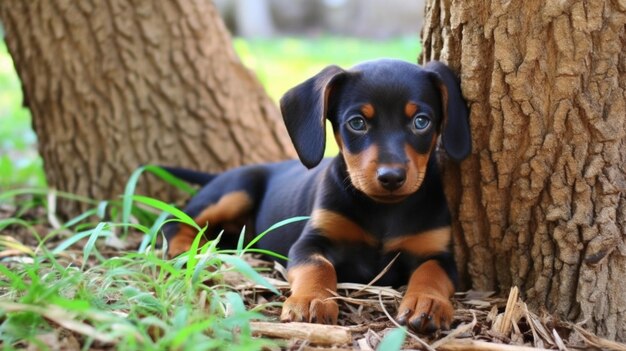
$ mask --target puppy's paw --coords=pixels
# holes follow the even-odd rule
[[[293,295],[285,301],[282,309],[281,318],[280,316],[282,322],[305,322],[325,324],[336,324],[339,310],[337,303],[333,300],[326,298],[329,296],[313,295]]]
[[[398,314],[396,318],[398,322],[409,327],[413,330],[419,332],[431,333],[439,329],[448,330],[453,317],[454,309],[449,298],[436,293],[416,292],[408,292],[403,299],[398,310]]]

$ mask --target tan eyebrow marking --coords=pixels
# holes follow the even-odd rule
[[[374,117],[375,111],[375,110],[372,104],[367,103],[362,106],[361,109],[360,109],[364,117],[370,119]]]
[[[419,110],[419,106],[416,103],[412,102],[408,102],[405,106],[405,107],[404,111],[406,116],[410,118],[414,116],[417,111]]]

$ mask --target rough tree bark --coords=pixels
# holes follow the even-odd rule
[[[31,111],[48,182],[51,187],[97,199],[107,199],[121,194],[129,174],[141,164],[152,163],[182,166],[209,171],[215,171],[247,163],[282,159],[294,155],[278,111],[252,73],[242,66],[231,45],[230,38],[211,1],[197,0],[154,1],[150,0],[87,0],[75,1],[53,0],[1,0],[0,16],[6,31],[6,40],[22,82],[27,104]],[[159,183],[155,182],[142,190],[159,197]]]
[[[626,342],[626,2],[616,0],[590,1],[567,1],[519,0],[486,2],[477,0],[463,1],[428,0],[423,35],[423,60],[441,59],[461,73],[463,93],[471,107],[471,124],[474,143],[472,156],[460,166],[460,176],[448,171],[448,192],[452,202],[457,204],[456,251],[460,266],[475,288],[505,290],[514,285],[518,285],[535,308],[545,307],[551,312],[571,320],[582,320],[599,334]]]

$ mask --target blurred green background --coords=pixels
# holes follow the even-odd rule
[[[345,67],[349,67],[360,61],[383,57],[399,58],[415,63],[421,49],[417,35],[388,39],[383,41],[337,37],[319,36],[321,37],[288,37],[265,39],[248,39],[235,38],[233,43],[244,64],[255,72],[271,97],[277,102],[285,91],[313,75],[329,64],[336,64]],[[0,41],[0,191],[20,187],[45,187],[45,179],[42,167],[42,162],[37,152],[37,140],[31,126],[31,119],[29,111],[22,107],[22,95],[20,83],[4,41]],[[333,154],[334,141],[326,154]]]

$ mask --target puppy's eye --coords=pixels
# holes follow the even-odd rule
[[[363,117],[358,116],[351,118],[347,123],[350,128],[355,131],[365,131],[367,127],[367,126],[365,121]]]
[[[419,131],[425,130],[429,125],[430,125],[431,121],[427,114],[421,113],[416,115],[413,121],[414,127]]]

